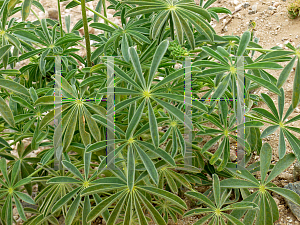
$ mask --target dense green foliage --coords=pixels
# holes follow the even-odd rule
[[[85,0],[74,0],[67,4],[66,9],[81,5],[83,18],[70,28],[70,17],[65,17],[66,27],[62,27],[56,20],[38,18],[34,21],[27,21],[32,4],[43,11],[43,6],[36,0],[0,0],[0,115],[0,224],[11,225],[14,221],[13,208],[17,209],[20,218],[28,225],[47,224],[59,224],[58,218],[64,216],[66,224],[89,224],[100,216],[109,224],[147,224],[151,220],[160,225],[167,224],[169,220],[177,221],[180,216],[204,215],[195,224],[253,224],[262,225],[273,224],[279,217],[278,209],[271,193],[278,194],[300,205],[300,197],[293,192],[276,186],[272,181],[294,162],[295,158],[300,159],[300,141],[295,135],[300,133],[300,129],[289,125],[300,119],[300,115],[290,118],[291,114],[299,104],[300,92],[300,50],[288,44],[289,51],[278,47],[263,49],[247,30],[242,36],[218,36],[210,24],[211,19],[219,20],[218,13],[231,13],[227,8],[212,7],[215,0],[201,1],[199,6],[192,0],[152,0],[126,1],[110,0],[110,8],[116,11],[115,16],[121,16],[122,27],[106,19],[106,4],[100,0],[95,10],[89,8],[94,14],[93,18],[86,18]],[[115,81],[115,152],[106,154],[107,104],[104,100],[107,94],[107,74],[110,69],[114,69]],[[54,104],[55,56],[61,56],[62,90],[61,133],[54,132]],[[187,143],[185,136],[185,74],[189,69],[192,74],[192,125],[188,128],[192,130],[192,143]],[[236,102],[227,99],[236,99],[240,57],[243,61],[244,82],[245,124],[236,126]],[[284,113],[285,95],[282,87],[296,64],[292,101],[288,110]],[[268,143],[262,143],[262,139],[275,132],[279,130],[278,162],[271,164],[272,150]],[[231,147],[237,142],[245,149],[245,168],[230,160]],[[54,169],[54,158],[57,142],[62,137],[62,169]],[[255,95],[252,91],[262,86],[278,96],[278,108],[268,94]],[[187,146],[192,148],[192,165],[184,165]],[[245,128],[245,141],[236,135],[236,129]],[[282,70],[278,80],[265,70]],[[88,34],[88,26],[102,31],[100,35]],[[115,169],[107,169],[106,164],[114,156]],[[23,22],[17,22],[13,15],[21,10]],[[82,57],[78,52],[83,42],[86,48],[86,56]],[[114,56],[114,68],[109,65],[106,56]],[[186,201],[197,201],[192,209],[187,207]],[[255,107],[260,100],[266,105],[267,109]],[[191,66],[186,68],[184,62],[188,56],[191,60]],[[294,153],[286,154],[287,141]],[[198,191],[199,185],[208,187],[204,193]],[[16,63],[26,61],[26,66],[18,68]],[[253,155],[260,155],[260,163],[253,160]],[[85,35],[81,37],[79,31],[83,26]],[[270,125],[261,133],[259,127]],[[37,149],[43,149],[35,156],[31,156]],[[25,212],[33,214],[32,218],[26,218]],[[288,62],[287,66],[282,67],[279,62]],[[11,153],[16,145],[17,154]],[[104,23],[99,23],[99,17],[104,19]],[[93,102],[86,99],[98,99]]]

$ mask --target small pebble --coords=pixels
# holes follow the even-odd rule
[[[57,20],[58,18],[58,10],[54,8],[50,8],[48,11],[48,16],[50,19],[54,19]]]
[[[249,2],[245,2],[244,4],[243,2],[243,7],[246,8],[248,8],[250,6]]]
[[[269,6],[268,9],[269,10],[275,10],[277,8],[273,6]]]

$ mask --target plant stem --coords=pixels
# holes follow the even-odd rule
[[[61,13],[60,0],[57,0],[58,6],[58,13],[59,17],[60,31],[61,34],[60,35],[61,37],[65,36],[63,35],[62,20]]]
[[[41,24],[41,21],[37,14],[34,12],[35,11],[31,9],[31,11],[34,15],[39,21]]]
[[[87,19],[86,12],[85,0],[81,0],[81,8],[83,21],[84,33],[86,45],[86,50],[87,56],[86,54],[87,60],[87,67],[91,67],[92,66],[91,57],[90,39],[89,34],[88,27],[88,23]],[[86,77],[90,76],[89,75],[88,73]]]
[[[87,9],[95,14],[101,18],[105,21],[109,23],[116,28],[119,28],[119,26],[108,19],[104,16],[92,9],[88,7],[85,8]],[[79,4],[82,4],[77,0],[72,0],[75,2]]]
[[[103,10],[104,17],[107,18],[106,0],[102,0]],[[105,31],[104,35],[107,39],[108,36],[108,33],[106,32]],[[108,25],[108,23],[109,22],[105,21],[105,24]]]

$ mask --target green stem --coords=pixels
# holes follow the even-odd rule
[[[58,4],[58,11],[59,17],[60,31],[61,32],[60,36],[63,37],[64,36],[63,31],[62,24],[61,9],[60,4],[60,0],[57,0]]]
[[[119,26],[108,19],[104,16],[92,9],[88,7],[84,7],[95,14],[101,18],[106,22],[109,23],[116,28],[119,28]],[[72,0],[75,2],[79,4],[82,4],[78,1],[76,0]]]
[[[87,60],[87,67],[91,67],[92,66],[91,57],[91,53],[90,40],[88,28],[88,24],[86,12],[85,0],[81,0],[81,8],[83,21],[84,33],[86,45],[86,50],[87,56],[86,54]],[[87,73],[87,77],[89,76]]]
[[[103,13],[105,18],[107,18],[107,13],[106,4],[106,0],[104,0],[102,1],[103,5],[102,3],[103,7]],[[104,32],[105,37],[107,38],[108,37],[108,33],[106,32]],[[105,21],[105,24],[108,25],[108,23],[109,22]]]
[[[34,12],[35,11],[31,9],[31,11],[39,21],[41,24],[41,21],[37,14]]]

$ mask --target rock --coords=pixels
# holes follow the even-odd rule
[[[292,178],[292,174],[291,174],[287,172],[285,172],[281,173],[278,177],[281,179],[286,180],[290,180]]]
[[[276,203],[277,207],[280,203],[280,200],[276,198],[273,198]]]
[[[246,8],[248,8],[250,6],[249,2],[245,2],[244,4],[243,2],[243,7]]]
[[[236,161],[237,158],[236,153],[237,152],[230,152],[230,160],[233,161],[231,162]]]
[[[48,11],[48,17],[52,19],[58,20],[58,10],[54,8],[50,8]]]
[[[240,13],[237,13],[236,16],[239,20],[240,19],[242,18]]]
[[[251,14],[249,15],[254,14],[256,13],[256,12],[252,10],[248,10],[248,14]]]
[[[299,221],[300,219],[300,206],[299,206],[285,198],[285,200],[287,203],[290,209],[294,215]],[[283,187],[285,188],[293,191],[299,195],[300,195],[300,182],[296,182],[294,183],[290,183]]]
[[[276,10],[276,7],[272,6],[270,6],[269,5],[268,10]]]
[[[248,14],[255,14],[257,11],[257,5],[253,5],[251,8],[251,10],[248,10]]]
[[[294,165],[293,171],[293,175],[294,181],[299,181],[300,179],[299,180],[300,176],[300,165],[298,161],[298,159]]]
[[[235,11],[240,11],[238,10],[242,9],[243,5],[241,4],[239,4],[239,5],[235,7]]]
[[[281,4],[278,2],[276,2],[272,5],[277,8],[279,8],[277,7]]]
[[[235,5],[238,5],[239,3],[239,1],[238,0],[234,0],[231,2]]]

